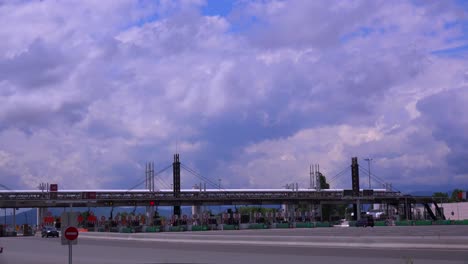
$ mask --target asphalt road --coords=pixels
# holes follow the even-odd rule
[[[324,228],[308,229],[266,230],[216,231],[202,232],[125,234],[101,233],[80,233],[79,244],[73,247],[73,263],[145,264],[168,263],[282,263],[371,263],[394,264],[421,263],[427,264],[454,263],[468,264],[468,226],[432,226],[428,227],[395,227],[361,228]],[[60,239],[54,238],[26,237],[0,238],[0,242],[5,249],[0,258],[0,264],[27,263],[68,263],[68,247],[60,245]]]

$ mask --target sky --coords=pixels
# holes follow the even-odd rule
[[[288,1],[210,0],[160,1],[138,0],[88,0],[52,1],[0,0],[0,183],[12,189],[36,189],[40,183],[57,183],[60,189],[117,189],[144,188],[145,164],[153,161],[157,172],[172,164],[174,153],[179,153],[182,164],[182,188],[191,188],[205,178],[226,188],[285,188],[285,184],[296,183],[302,188],[310,188],[310,164],[318,164],[333,188],[351,189],[351,158],[358,156],[362,187],[367,187],[369,166],[371,170],[371,188],[381,188],[385,182],[402,192],[423,191],[447,191],[455,188],[468,189],[468,18],[468,1],[398,1],[371,0],[327,1],[292,0]],[[157,175],[156,189],[170,187],[172,177],[170,169]]]

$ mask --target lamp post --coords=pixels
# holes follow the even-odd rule
[[[218,178],[219,183],[218,188],[219,186],[219,190],[221,190],[221,178]],[[218,209],[219,213],[222,213],[222,206],[220,205]]]
[[[371,169],[370,164],[373,159],[371,158],[365,158],[367,159],[363,159],[368,162],[368,172],[369,180],[368,178],[369,189],[371,189]]]
[[[367,159],[363,159],[366,160],[368,163],[368,177],[369,191],[371,188],[371,173],[370,164],[372,160],[372,158],[365,158]],[[373,205],[371,202],[370,207],[371,210],[374,209],[374,203]]]

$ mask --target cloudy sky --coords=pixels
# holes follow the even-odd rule
[[[464,1],[383,1],[375,0],[325,1],[294,0],[290,1],[198,0],[188,1],[104,0],[51,1],[0,0],[0,183],[14,189],[33,189],[41,182],[58,183],[60,189],[99,188],[129,188],[144,180],[145,162],[153,161],[157,171],[171,165],[174,153],[179,152],[182,164],[217,183],[220,178],[223,188],[281,188],[288,183],[297,182],[301,188],[309,188],[309,166],[316,163],[331,182],[332,188],[350,188],[350,157],[358,156],[361,167],[361,181],[367,186],[367,158],[371,157],[372,187],[382,187],[382,182],[389,182],[400,191],[445,191],[457,187],[468,188],[468,3]],[[190,188],[201,180],[188,171],[182,170],[182,188]],[[171,171],[165,171],[156,183],[159,189],[171,184]]]

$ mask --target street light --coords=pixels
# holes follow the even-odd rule
[[[371,158],[365,158],[367,159],[363,159],[368,162],[368,172],[369,180],[368,178],[369,189],[371,189],[371,169],[370,164],[373,159]]]

